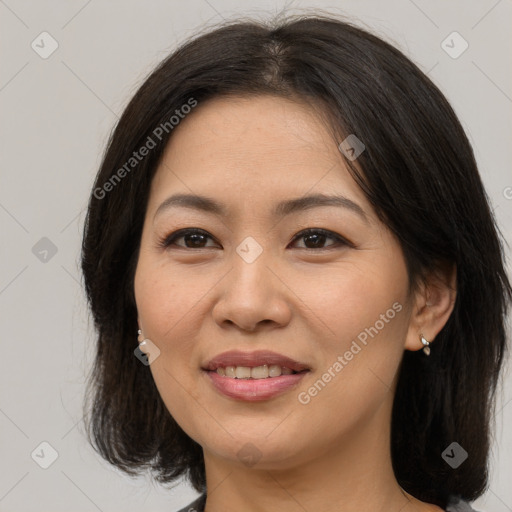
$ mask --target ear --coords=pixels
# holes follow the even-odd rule
[[[447,322],[453,310],[456,298],[456,264],[440,264],[439,268],[429,274],[423,281],[414,294],[413,306],[404,349],[414,351],[422,349],[423,345],[420,340],[420,335],[424,336],[428,342],[432,342]]]

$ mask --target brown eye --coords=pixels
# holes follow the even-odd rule
[[[342,245],[354,246],[342,237],[332,232],[326,230],[310,228],[299,233],[294,239],[294,241],[303,239],[305,247],[300,247],[298,248],[313,249],[325,249]],[[334,240],[336,242],[324,246],[324,245],[328,239]]]
[[[185,229],[179,230],[164,238],[159,244],[163,247],[168,247],[172,245],[185,248],[198,249],[212,247],[206,245],[208,239],[213,239],[207,232],[196,228],[193,229]],[[183,239],[184,244],[177,244],[176,241]]]
[[[216,247],[206,245],[209,239],[214,241],[213,237],[203,230],[196,228],[180,229],[164,238],[159,242],[159,247],[167,248],[173,246],[188,249],[198,249]],[[311,228],[301,232],[294,237],[294,242],[302,239],[304,243],[304,247],[297,247],[300,249],[308,249],[312,250],[319,249],[329,249],[335,247],[346,246],[355,247],[349,241],[337,234],[323,229],[315,229]],[[332,240],[335,242],[325,245],[328,240]],[[183,239],[183,243],[176,242]]]

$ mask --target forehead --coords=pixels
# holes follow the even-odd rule
[[[263,160],[266,156],[262,149],[276,156],[284,155],[292,162],[297,159],[291,158],[295,150],[315,149],[327,159],[329,150],[334,143],[325,125],[320,119],[313,106],[270,95],[261,96],[213,98],[197,106],[179,125],[174,131],[165,151],[179,157],[192,148],[201,150],[201,154],[214,152],[217,158],[224,156],[232,160],[246,160],[253,157]]]
[[[214,98],[199,105],[175,127],[153,181],[150,204],[155,208],[155,203],[163,200],[172,192],[195,193],[224,198],[225,202],[240,202],[242,206],[246,201],[268,203],[272,199],[298,197],[310,193],[341,193],[367,206],[366,211],[371,210],[364,195],[348,171],[341,153],[329,127],[318,111],[311,105],[274,96]]]

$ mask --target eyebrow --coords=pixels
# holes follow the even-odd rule
[[[276,204],[272,212],[273,217],[283,217],[298,212],[318,207],[332,206],[345,208],[356,214],[368,224],[368,219],[364,210],[355,202],[343,196],[339,195],[314,194],[297,198],[282,201]],[[163,212],[173,207],[182,207],[207,212],[222,217],[227,217],[227,207],[211,198],[205,196],[190,194],[176,194],[167,198],[160,204],[155,213],[154,219]]]

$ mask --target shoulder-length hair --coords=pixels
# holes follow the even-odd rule
[[[108,461],[132,476],[147,468],[164,485],[185,475],[199,493],[206,490],[203,448],[181,429],[164,405],[149,370],[132,353],[137,346],[137,314],[134,296],[134,276],[151,181],[175,124],[196,105],[214,97],[270,94],[314,104],[340,140],[352,133],[366,145],[357,162],[357,167],[346,157],[345,162],[377,214],[398,239],[405,256],[411,287],[446,261],[457,267],[457,296],[453,312],[437,338],[430,358],[421,357],[420,353],[404,351],[392,414],[392,460],[396,478],[403,489],[421,500],[444,507],[450,493],[472,501],[485,492],[488,484],[488,461],[495,394],[506,348],[506,317],[512,291],[504,266],[503,241],[482,183],[469,140],[448,101],[427,76],[397,49],[370,33],[334,16],[294,16],[274,22],[233,21],[189,39],[159,64],[134,95],[112,133],[90,197],[82,244],[82,267],[87,296],[97,331],[97,349],[84,406],[87,435],[94,448]],[[468,459],[455,470],[443,460],[442,453],[455,440],[469,453]],[[142,157],[141,147],[149,148]]]

